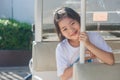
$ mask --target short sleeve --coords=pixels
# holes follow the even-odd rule
[[[112,49],[111,48],[106,42],[101,35],[97,32],[93,32],[89,33],[89,38],[91,42],[92,43],[97,47],[103,50],[108,52],[112,52]]]
[[[57,69],[57,74],[59,78],[64,72],[64,71],[68,66],[68,61],[65,55],[65,53],[62,46],[59,44],[58,45],[56,49],[56,55]]]

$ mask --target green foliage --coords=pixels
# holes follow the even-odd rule
[[[5,50],[29,50],[31,49],[32,35],[31,29],[31,25],[30,25],[26,23],[21,23],[15,20],[11,19],[0,19],[0,49]]]

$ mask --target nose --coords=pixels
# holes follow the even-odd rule
[[[73,33],[75,29],[74,28],[74,27],[70,26],[69,29],[70,34],[72,31]]]

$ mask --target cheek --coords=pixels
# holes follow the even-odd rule
[[[80,29],[80,25],[78,24],[75,25],[76,29]]]
[[[81,28],[79,24],[78,27],[79,30]]]
[[[67,38],[69,37],[69,34],[64,32],[62,32],[62,35]]]
[[[63,32],[61,32],[63,36],[66,36],[67,33]]]
[[[61,35],[64,36],[65,36],[64,32],[61,31]]]

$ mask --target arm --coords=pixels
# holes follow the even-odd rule
[[[112,54],[109,52],[103,50],[97,47],[89,41],[88,35],[84,32],[83,31],[80,35],[80,41],[83,41],[85,45],[86,48],[91,51],[94,55],[105,63],[112,65],[114,63],[114,59],[113,54]]]
[[[71,67],[67,66],[69,65],[69,60],[68,62],[66,54],[62,54],[64,53],[64,48],[60,45],[58,45],[56,49],[56,55],[57,69],[57,74],[59,78],[60,76],[60,80],[67,80],[72,77],[72,75],[73,69],[71,65]]]
[[[95,56],[96,54],[96,58],[97,57],[105,63],[112,65],[114,62],[114,58],[112,53],[104,51],[96,47],[96,46],[89,42],[90,43],[86,44],[86,46]]]
[[[60,78],[62,79],[60,80],[67,80],[71,78],[73,73],[73,67],[70,67],[66,69],[65,70],[63,74]]]

